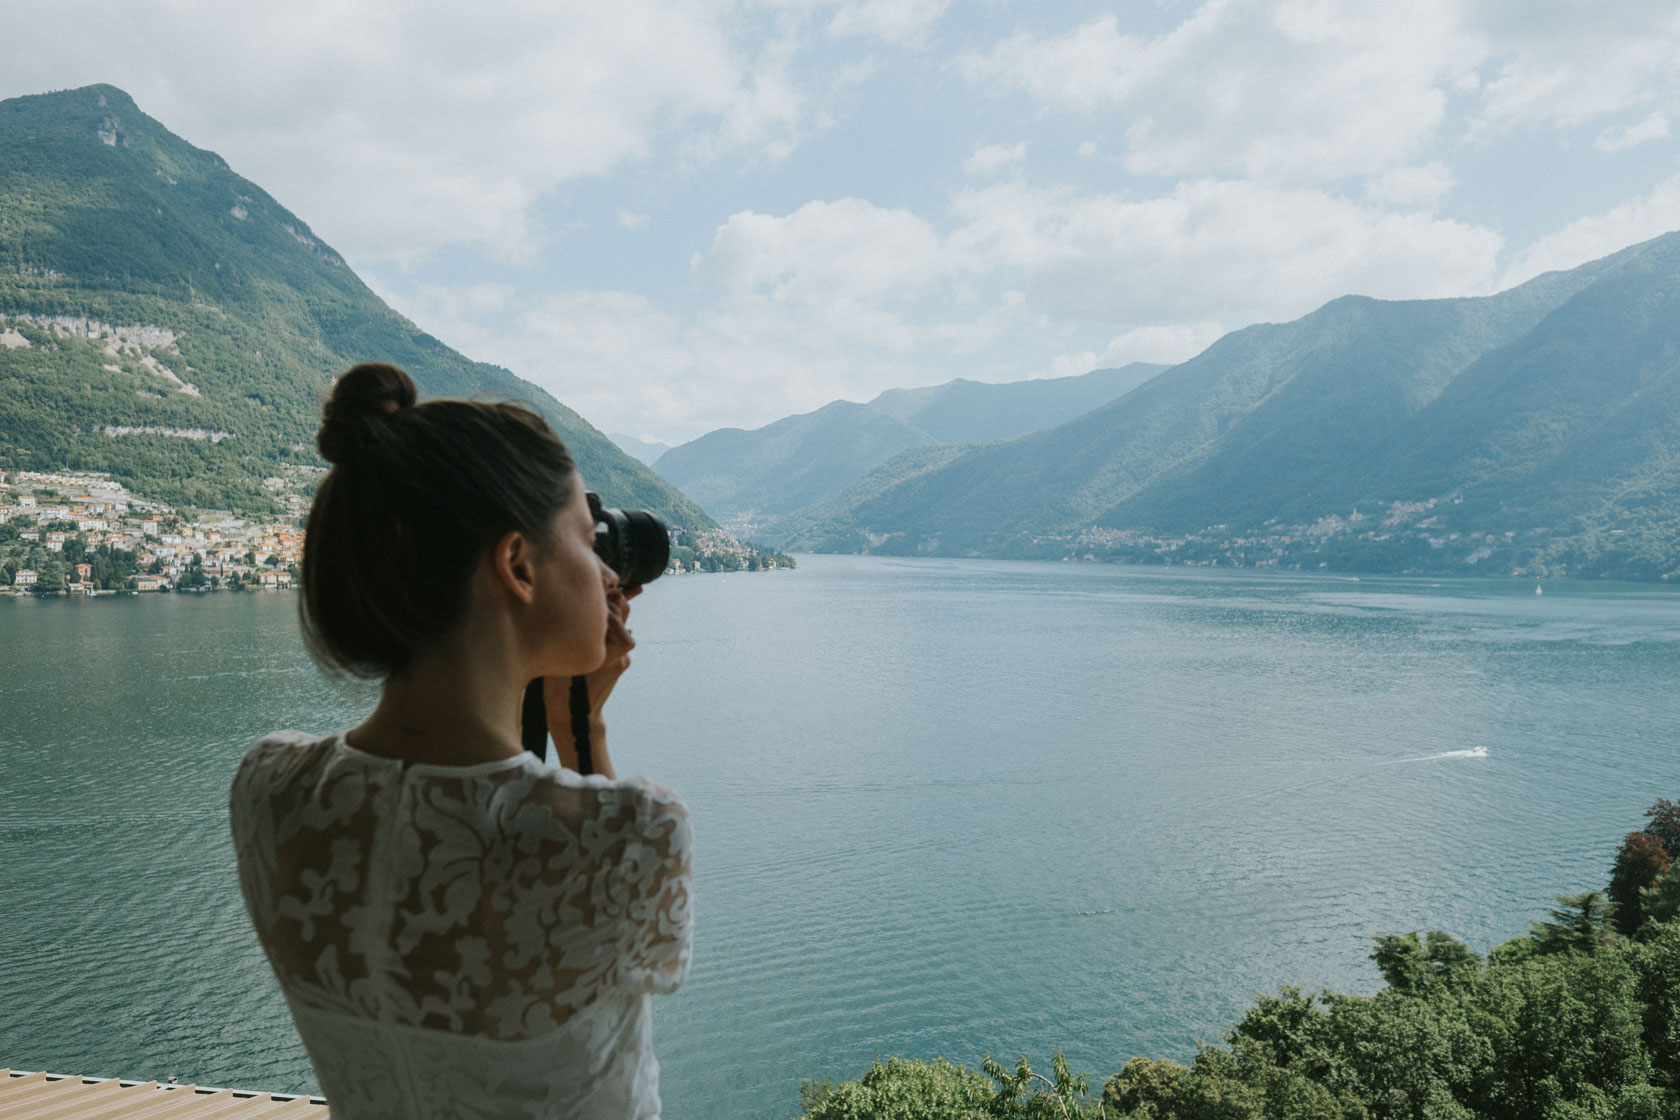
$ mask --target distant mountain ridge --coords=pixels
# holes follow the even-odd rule
[[[334,376],[358,360],[388,360],[409,370],[424,395],[483,395],[524,400],[542,410],[569,446],[587,480],[613,504],[648,507],[675,525],[695,530],[714,527],[701,509],[549,394],[500,367],[474,362],[451,350],[385,305],[306,224],[208,150],[195,148],[146,115],[119,88],[103,85],[0,101],[0,468],[108,471],[138,493],[178,505],[272,513],[278,492],[308,489],[323,466],[312,448],[322,400]]]
[[[721,520],[744,514],[771,517],[787,514],[832,495],[904,449],[936,443],[1000,439],[1054,425],[1117,398],[1167,367],[1135,362],[1117,369],[1100,369],[1080,376],[992,384],[960,379],[925,388],[887,390],[865,404],[838,400],[812,412],[788,417],[755,430],[719,429],[670,450],[654,462],[655,469]]]
[[[797,549],[984,556],[1099,556],[1160,561],[1197,555],[1233,561],[1423,570],[1458,564],[1655,578],[1680,572],[1680,234],[1669,234],[1567,272],[1551,273],[1493,297],[1395,302],[1345,296],[1294,322],[1241,329],[1118,400],[1061,425],[1017,438],[894,458],[845,490],[762,529],[762,538]],[[1363,527],[1361,519],[1378,510],[1383,524]]]
[[[609,438],[621,449],[642,463],[650,466],[661,456],[670,449],[670,445],[660,442],[643,440],[623,433],[607,433]]]

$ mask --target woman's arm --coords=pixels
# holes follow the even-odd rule
[[[602,709],[618,680],[629,666],[635,642],[627,626],[629,599],[640,593],[639,587],[626,593],[616,589],[608,595],[609,610],[606,657],[601,666],[586,676],[590,701],[589,736],[592,772],[608,778],[617,777],[608,752],[606,729]],[[577,771],[579,765],[578,752],[572,731],[570,708],[571,677],[552,677],[544,679],[544,697],[550,731],[560,766]]]

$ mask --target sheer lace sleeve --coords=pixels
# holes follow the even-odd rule
[[[691,953],[693,880],[689,821],[684,806],[670,791],[654,783],[638,782],[627,807],[633,815],[633,830],[612,883],[623,901],[613,908],[624,922],[618,957],[620,962],[619,983],[633,990],[663,995],[675,991],[687,974]]]

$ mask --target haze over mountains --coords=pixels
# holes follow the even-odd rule
[[[468,360],[388,308],[306,224],[210,152],[195,148],[140,111],[123,91],[104,85],[0,101],[0,468],[108,471],[142,495],[179,505],[257,513],[275,510],[277,494],[310,489],[322,465],[312,446],[324,393],[337,373],[360,360],[390,361],[409,370],[424,395],[481,395],[526,401],[541,409],[566,441],[590,483],[612,504],[648,507],[675,525],[701,530],[714,524],[700,508],[546,392],[499,367]]]
[[[672,449],[655,461],[655,469],[721,520],[748,514],[759,519],[788,513],[831,495],[904,449],[938,443],[980,441],[1009,437],[1055,425],[1117,398],[1167,367],[1135,362],[1122,368],[1096,370],[1081,376],[1002,383],[985,383],[961,379],[925,388],[888,390],[865,404],[837,400],[814,412],[788,417],[756,430],[720,429]]]
[[[1490,297],[1396,302],[1345,296],[1294,322],[1246,327],[1107,405],[1055,427],[1000,442],[916,449],[900,454],[841,492],[763,528],[761,537],[793,549],[907,554],[1174,559],[1189,536],[1213,555],[1264,563],[1429,568],[1485,562],[1479,570],[1559,570],[1656,578],[1680,565],[1680,234],[1672,234]]]

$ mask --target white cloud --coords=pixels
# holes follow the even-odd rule
[[[1672,105],[1680,75],[1680,9],[1669,0],[1621,0],[1610,4],[1568,3],[1514,6],[1488,0],[1475,6],[1475,17],[1492,47],[1489,58],[1498,72],[1485,84],[1479,128],[1545,123],[1567,129],[1605,115],[1648,106],[1659,100]]]
[[[340,4],[333,0],[304,0],[279,8],[232,6],[206,0],[139,6],[115,0],[66,0],[8,18],[3,96],[105,80],[127,89],[144,109],[190,140],[221,152],[235,170],[263,184],[351,258],[416,259],[446,243],[478,244],[512,260],[530,259],[541,233],[530,222],[531,204],[563,182],[602,174],[648,155],[662,133],[680,125],[716,132],[718,147],[783,143],[799,106],[775,75],[732,45],[723,0],[627,0],[607,6],[582,0],[492,0],[469,9]]]
[[[1668,117],[1660,111],[1654,111],[1640,121],[1617,130],[1608,130],[1600,134],[1595,143],[1598,149],[1608,153],[1618,151],[1651,141],[1666,138],[1670,133],[1670,123]]]
[[[828,25],[829,34],[837,36],[865,35],[873,37],[889,45],[901,46],[921,43],[949,5],[949,0],[852,0],[838,10]]]
[[[980,147],[965,161],[964,168],[969,174],[986,175],[993,175],[1004,167],[1024,161],[1027,155],[1028,145],[1025,141],[1013,145],[993,144]]]
[[[620,208],[617,213],[616,220],[619,227],[628,230],[638,230],[647,228],[650,221],[649,215],[644,213],[636,213]]]
[[[1403,208],[1434,209],[1454,187],[1455,179],[1450,169],[1442,162],[1436,161],[1424,165],[1393,168],[1367,181],[1365,189],[1365,199],[1379,205]]]
[[[1007,183],[963,193],[954,205],[964,224],[952,236],[952,247],[974,272],[1013,267],[1028,275],[1027,290],[1035,308],[1058,318],[1132,325],[1218,321],[1232,327],[1257,320],[1292,318],[1347,292],[1394,299],[1461,295],[1488,289],[1502,241],[1494,231],[1418,213],[1399,214],[1350,202],[1316,190],[1284,190],[1241,181],[1184,181],[1166,196],[1140,200]]]
[[[1501,281],[1501,288],[1525,281],[1545,272],[1572,268],[1640,242],[1680,228],[1680,174],[1659,183],[1651,192],[1615,207],[1603,214],[1579,219],[1537,241],[1517,256]]]
[[[1061,36],[1040,37],[1018,32],[986,54],[969,55],[958,64],[972,82],[1026,92],[1043,101],[1086,112],[1118,112],[1127,123],[1125,166],[1137,173],[1157,175],[1232,174],[1278,183],[1324,183],[1349,175],[1370,175],[1415,158],[1436,133],[1449,101],[1443,85],[1462,77],[1479,56],[1474,37],[1463,28],[1454,0],[1423,0],[1403,5],[1370,4],[1359,0],[1210,0],[1170,32],[1152,37],[1123,32],[1116,16],[1101,17]]]
[[[760,290],[778,302],[820,305],[871,303],[925,290],[948,269],[940,239],[929,222],[905,209],[883,209],[861,199],[847,198],[835,202],[811,201],[784,218],[748,211],[732,215],[718,230],[708,259],[728,290],[737,294]]]

